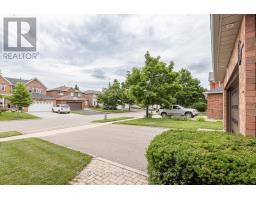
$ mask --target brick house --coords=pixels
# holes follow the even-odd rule
[[[98,96],[100,93],[100,91],[91,90],[87,90],[84,92],[85,96],[85,97],[88,107],[94,107],[99,106],[99,104],[97,100]]]
[[[244,15],[240,14],[232,15],[211,15],[212,52],[213,60],[214,80],[222,82],[224,90],[223,95],[223,101],[224,107],[223,111],[224,125],[226,131],[240,133],[246,136],[256,136],[256,15],[252,14]]]
[[[17,83],[20,82],[24,83],[31,94],[31,95],[33,102],[28,108],[24,108],[24,111],[30,111],[28,112],[37,111],[51,111],[53,105],[55,105],[55,99],[51,97],[46,95],[46,91],[47,89],[46,87],[39,79],[35,78],[30,80],[20,79],[14,78],[4,77],[0,74],[0,93],[3,97],[0,101],[0,107],[4,109],[9,109],[11,106],[10,102],[6,99],[6,97],[12,95],[12,91]]]
[[[210,90],[209,90],[206,92],[205,92],[207,99],[207,115],[209,119],[223,119],[223,88],[221,83],[219,82],[215,82],[213,76],[213,72],[210,72],[209,74],[209,78]]]
[[[87,103],[85,99],[85,96],[84,92],[75,89],[71,87],[63,86],[61,86],[53,89],[47,90],[47,95],[52,97],[56,99],[56,104],[67,104],[70,106],[71,110],[81,110],[87,107]]]

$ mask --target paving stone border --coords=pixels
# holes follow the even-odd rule
[[[146,173],[136,169],[131,168],[127,166],[116,163],[102,158],[96,157],[97,158],[93,158],[89,165],[86,166],[84,170],[81,171],[79,175],[74,178],[70,183],[70,184],[75,185],[147,185],[148,183],[147,179],[147,175]]]

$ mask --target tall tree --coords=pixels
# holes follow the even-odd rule
[[[130,95],[129,90],[128,84],[127,86],[123,81],[121,84],[121,103],[124,107],[125,104],[128,104],[129,106],[129,113],[131,110],[131,104],[132,106],[135,102],[134,98]]]
[[[79,88],[77,84],[76,84],[74,88],[74,89],[79,90]]]
[[[192,76],[191,72],[186,69],[181,69],[178,74],[177,81],[180,86],[180,88],[177,92],[176,97],[176,103],[185,106],[193,106],[194,104],[198,104],[200,103],[202,104],[206,102],[203,92],[206,90],[200,85],[200,81],[197,79],[192,77]]]
[[[120,83],[119,81],[115,79],[112,84],[113,85],[109,84],[108,88],[104,89],[100,95],[98,97],[98,102],[103,103],[105,107],[107,107],[111,109],[117,109],[115,108],[119,105],[121,105],[122,91],[121,93]]]
[[[31,96],[26,87],[24,83],[20,83],[20,82],[16,84],[12,94],[9,98],[11,102],[11,104],[17,106],[18,110],[21,111],[23,110],[23,107],[28,107],[32,102]]]
[[[150,105],[159,105],[170,106],[175,100],[176,92],[179,88],[179,85],[176,83],[177,73],[173,71],[174,63],[172,62],[168,65],[160,60],[159,56],[155,58],[151,56],[148,51],[145,55],[145,65],[141,68],[133,68],[131,73],[129,73],[126,82],[127,85],[129,85],[129,92],[134,98],[137,104],[141,105],[146,108],[146,117],[149,118],[149,109],[148,109]]]

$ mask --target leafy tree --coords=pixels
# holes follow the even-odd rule
[[[168,65],[160,60],[159,56],[155,58],[151,56],[148,51],[145,55],[145,65],[141,68],[133,68],[131,73],[129,73],[125,84],[129,85],[129,92],[131,96],[133,96],[137,104],[141,105],[146,108],[146,117],[149,118],[149,111],[148,107],[151,105],[159,105],[170,106],[175,100],[176,92],[179,88],[179,85],[176,83],[177,73],[173,71],[174,63],[172,62]]]
[[[13,93],[9,98],[9,99],[11,102],[11,104],[17,106],[19,111],[22,111],[23,109],[23,107],[28,107],[32,102],[31,96],[26,87],[25,84],[19,82],[19,83],[16,84],[14,90],[13,89]]]
[[[121,104],[123,105],[128,104],[129,106],[129,111],[130,113],[131,104],[132,106],[135,102],[134,98],[129,94],[129,89],[128,85],[126,85],[123,81],[121,84]]]
[[[205,105],[206,107],[206,101],[203,92],[206,90],[200,85],[200,81],[197,79],[192,77],[192,76],[191,72],[186,69],[181,69],[178,73],[177,81],[180,86],[180,88],[177,92],[176,97],[176,103],[180,105],[190,107],[188,106],[194,107],[198,107],[198,106],[202,109],[200,109],[201,111]]]
[[[77,84],[76,84],[74,88],[74,89],[79,90],[79,88]]]
[[[103,103],[105,108],[106,107],[112,109],[116,109],[117,106],[122,104],[121,102],[122,94],[120,86],[120,82],[119,81],[115,79],[112,84],[113,85],[109,84],[108,88],[103,90],[103,91],[98,97],[98,102]]]

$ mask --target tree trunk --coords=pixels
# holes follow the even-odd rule
[[[150,107],[146,106],[146,118],[149,118],[149,108]]]
[[[131,105],[129,103],[129,113],[131,110]]]

